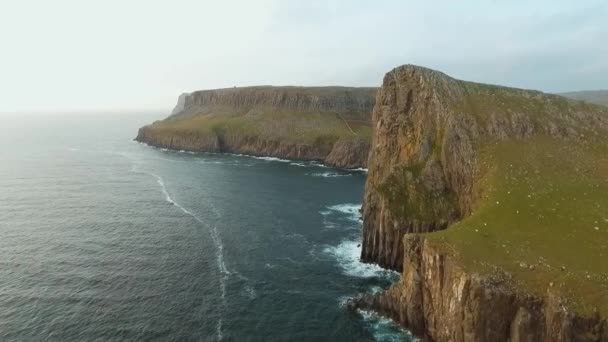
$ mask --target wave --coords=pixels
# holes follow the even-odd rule
[[[291,160],[283,159],[275,157],[268,157],[252,156],[248,156],[255,159],[256,159],[268,161],[285,162],[291,162]]]
[[[354,277],[364,278],[377,277],[393,277],[396,273],[392,271],[384,269],[377,265],[373,264],[362,263],[360,260],[361,250],[361,242],[359,241],[345,240],[337,246],[329,246],[324,249],[323,252],[335,258],[345,274]]]
[[[355,222],[359,222],[360,214],[361,204],[337,204],[339,205],[335,205],[326,207],[328,209],[332,211],[337,212],[344,214],[346,214],[348,219]],[[323,213],[320,214],[324,215]]]
[[[376,341],[385,341],[389,342],[396,341],[419,341],[419,339],[415,338],[410,332],[400,327],[392,320],[382,316],[372,311],[357,309],[357,311],[361,316]]]
[[[359,167],[361,168],[346,169],[346,170],[354,172],[360,172],[367,173],[369,169],[365,168]]]
[[[314,177],[323,177],[327,178],[342,177],[352,176],[352,174],[344,173],[326,172],[322,172],[324,173],[313,173],[307,174]]]

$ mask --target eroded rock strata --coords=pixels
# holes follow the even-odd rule
[[[136,140],[154,146],[179,150],[213,152],[225,152],[303,160],[321,161],[330,166],[345,168],[357,168],[366,166],[369,146],[371,114],[375,99],[376,88],[316,87],[278,87],[262,86],[198,91],[181,95],[172,115],[166,119],[143,127],[139,130]]]
[[[387,73],[378,94],[372,120],[373,129],[363,212],[363,234],[362,259],[402,273],[400,281],[383,293],[366,296],[354,303],[355,307],[377,310],[395,319],[418,335],[430,340],[447,341],[608,341],[608,325],[601,315],[577,315],[549,287],[544,295],[533,295],[515,291],[509,274],[498,271],[489,276],[469,271],[442,249],[429,242],[424,233],[442,230],[472,213],[479,195],[474,185],[479,176],[475,174],[479,148],[509,140],[525,139],[537,135],[578,143],[586,137],[602,138],[608,131],[608,113],[602,108],[539,92],[459,81],[437,71],[406,64]]]

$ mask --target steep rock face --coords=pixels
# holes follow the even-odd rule
[[[419,336],[439,341],[608,341],[608,322],[597,315],[589,317],[580,316],[569,310],[559,297],[549,289],[544,297],[540,298],[519,293],[515,290],[507,277],[487,278],[468,273],[456,262],[421,236],[409,234],[404,240],[404,272],[400,281],[382,294],[363,297],[357,305],[362,308],[376,310],[393,318]]]
[[[172,111],[171,115],[175,115],[181,112],[185,109],[186,101],[187,97],[191,94],[186,93],[182,93],[178,98],[177,104],[176,105]]]
[[[494,140],[519,139],[541,134],[559,138],[575,138],[584,133],[598,135],[608,127],[608,118],[600,107],[583,104],[574,105],[562,97],[533,91],[479,84],[457,80],[437,71],[406,64],[387,73],[377,97],[372,119],[374,129],[368,163],[369,170],[363,208],[364,227],[363,232],[362,260],[401,271],[403,251],[401,241],[403,234],[429,232],[439,230],[470,213],[474,199],[472,191],[475,147]]]
[[[508,273],[484,275],[466,270],[453,255],[433,245],[421,234],[441,230],[471,214],[480,195],[474,185],[478,178],[475,167],[481,147],[515,139],[523,139],[538,135],[576,144],[588,137],[599,139],[608,132],[608,112],[603,108],[537,92],[461,81],[436,71],[406,64],[387,73],[378,94],[372,120],[373,128],[363,209],[363,227],[362,260],[403,272],[400,281],[383,293],[365,296],[354,302],[353,307],[376,310],[393,318],[420,336],[439,341],[608,341],[608,322],[598,315],[582,316],[573,311],[550,288],[545,295],[532,295],[517,291]]]
[[[334,144],[332,149],[325,159],[325,162],[328,166],[346,168],[348,169],[362,167],[367,164],[367,160],[369,148],[369,140],[361,137],[356,137],[354,138],[346,138],[339,140]]]
[[[376,88],[319,87],[315,88],[295,87],[275,87],[263,86],[199,91],[181,95],[173,114],[169,118],[141,128],[135,140],[155,146],[173,149],[195,151],[228,152],[293,159],[323,161],[331,166],[345,168],[365,167],[369,148],[370,118],[375,99]]]
[[[261,108],[275,110],[294,112],[328,112],[341,113],[346,119],[361,119],[368,120],[374,105],[374,96],[377,88],[324,87],[292,87],[254,86],[253,87],[231,88],[197,91],[187,95],[184,99],[184,109],[178,115],[196,114],[212,110],[216,106],[229,106],[235,112],[248,111]]]

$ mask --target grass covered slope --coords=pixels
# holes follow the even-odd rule
[[[577,100],[580,100],[604,106],[608,106],[608,90],[595,90],[593,91],[583,91],[562,93],[558,95],[560,95]]]
[[[485,146],[480,151],[476,171],[475,191],[478,195],[472,214],[444,231],[428,234],[427,239],[441,244],[461,260],[465,269],[483,274],[507,271],[519,289],[541,296],[550,288],[564,297],[577,312],[588,314],[599,311],[603,316],[608,316],[608,261],[608,211],[608,150],[606,142],[594,139],[584,140],[579,143],[566,142],[546,137],[535,137],[530,139],[502,142]]]
[[[183,97],[184,108],[166,119],[144,127],[139,132],[137,140],[161,147],[198,151],[229,152],[297,159],[324,161],[332,165],[342,167],[360,167],[365,165],[371,131],[370,120],[376,89],[371,88],[319,87],[314,88],[296,87],[262,87],[231,88],[196,92]]]

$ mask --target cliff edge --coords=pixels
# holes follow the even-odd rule
[[[182,94],[174,111],[168,118],[143,127],[139,130],[136,140],[155,146],[179,150],[239,153],[262,156],[269,156],[292,159],[321,161],[331,166],[346,168],[366,167],[371,131],[371,114],[375,99],[376,88],[320,87],[283,87],[259,86],[198,91],[188,94]]]
[[[379,311],[394,318],[420,336],[440,341],[608,341],[608,263],[599,262],[608,255],[608,146],[608,110],[604,107],[541,92],[461,81],[434,70],[406,64],[386,74],[373,111],[373,129],[363,210],[364,227],[361,260],[403,272],[400,281],[383,293],[363,296],[354,306]]]

